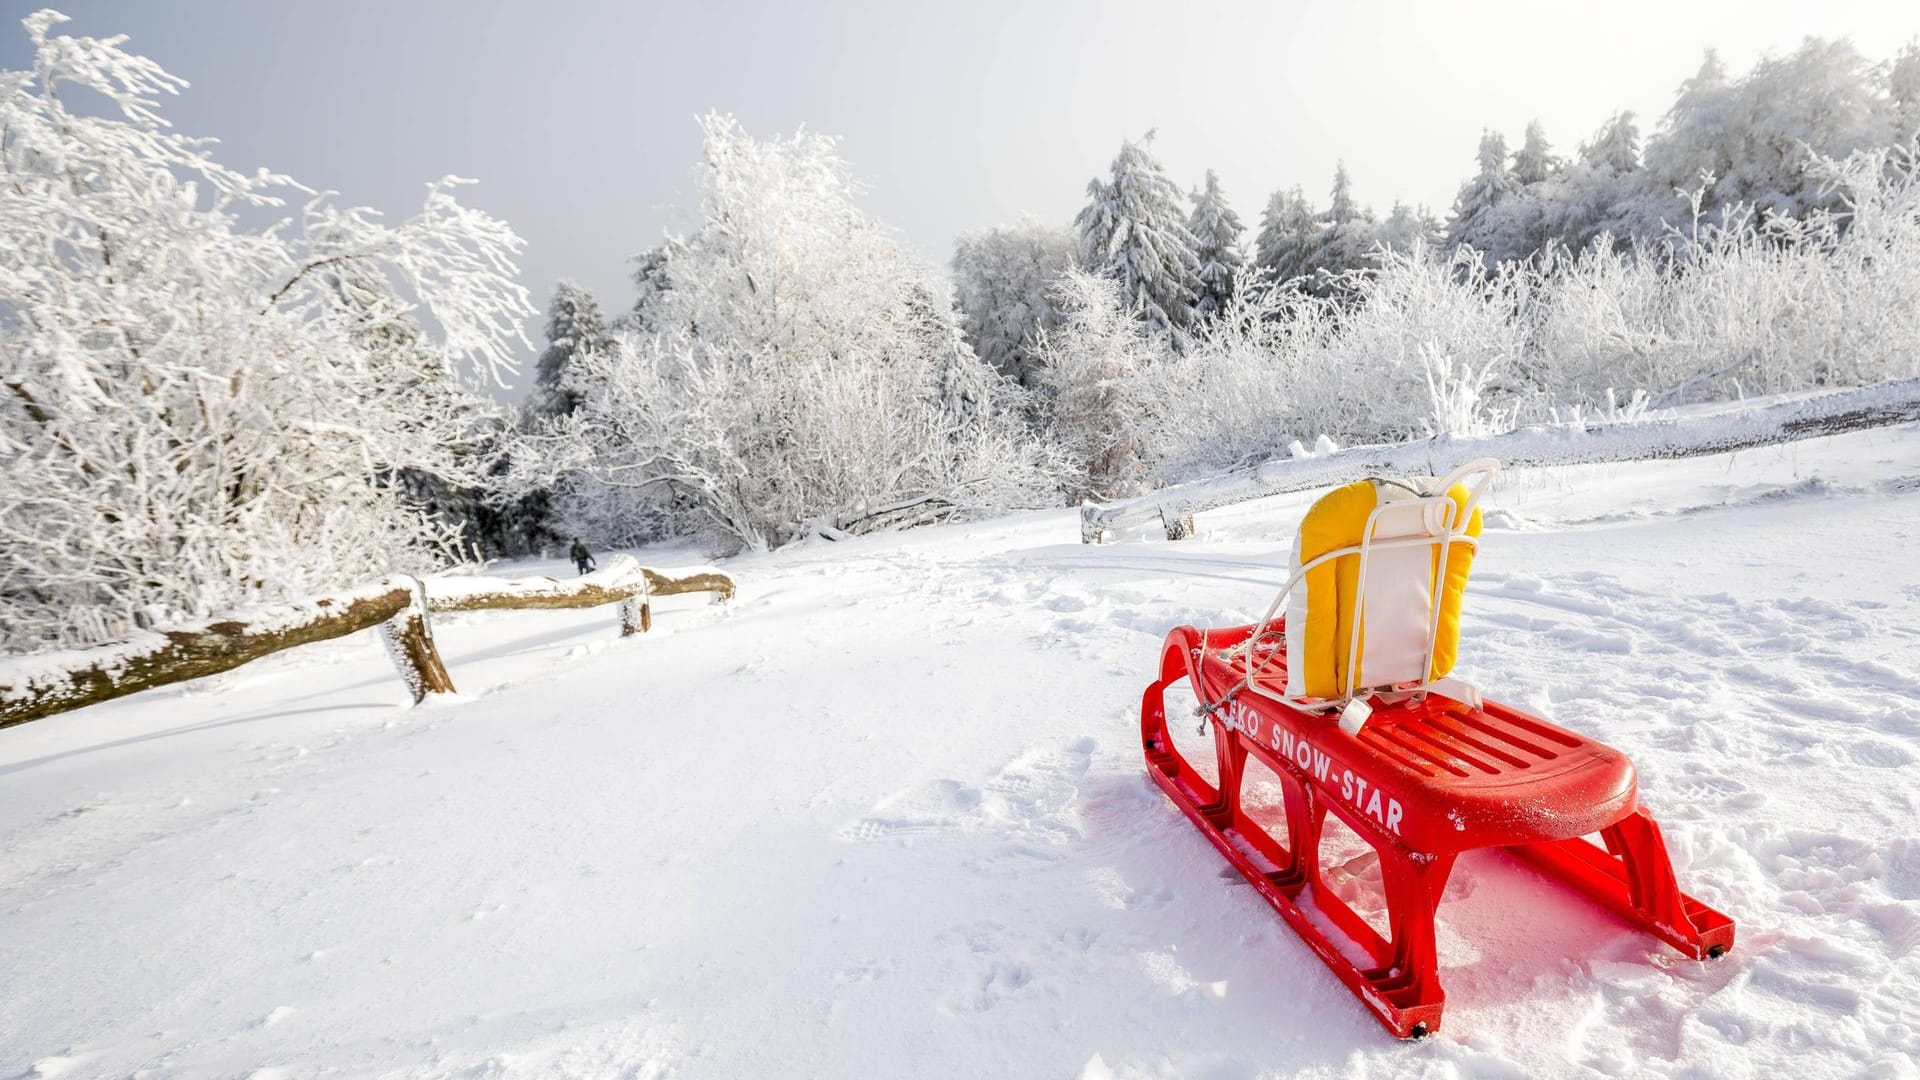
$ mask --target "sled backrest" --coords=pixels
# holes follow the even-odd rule
[[[1335,489],[1313,503],[1296,534],[1289,584],[1268,612],[1263,628],[1287,600],[1285,638],[1288,698],[1340,702],[1381,689],[1418,689],[1446,676],[1454,665],[1459,638],[1461,601],[1482,526],[1478,502],[1497,472],[1497,462],[1484,459],[1469,463],[1442,479],[1364,480]]]

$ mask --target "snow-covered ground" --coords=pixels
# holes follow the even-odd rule
[[[1072,511],[792,549],[727,564],[741,586],[732,605],[667,598],[650,636],[620,642],[613,610],[441,617],[436,628],[461,698],[414,709],[371,636],[306,648],[225,675],[0,732],[0,1076],[1118,1077],[1676,1075],[1914,1076],[1920,1060],[1920,437],[1911,427],[1692,462],[1533,471],[1503,477],[1471,593],[1461,672],[1501,696],[1629,751],[1688,889],[1737,918],[1740,943],[1721,963],[1689,962],[1491,852],[1463,859],[1441,911],[1446,1028],[1422,1044],[1392,1042],[1144,777],[1137,741],[1138,696],[1169,626],[1242,622],[1267,601],[1307,494],[1204,514],[1199,541],[1170,545],[1150,525],[1105,547],[1081,547]],[[650,553],[657,564],[702,561],[696,552]]]

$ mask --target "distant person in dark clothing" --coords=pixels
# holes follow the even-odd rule
[[[570,555],[576,566],[579,574],[584,575],[596,566],[595,562],[587,547],[579,538],[574,537],[570,550]]]

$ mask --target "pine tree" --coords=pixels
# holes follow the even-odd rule
[[[1552,153],[1539,120],[1535,119],[1527,125],[1522,147],[1514,154],[1511,175],[1514,182],[1520,185],[1530,185],[1544,182],[1560,168],[1561,163]]]
[[[1298,186],[1286,191],[1277,191],[1272,194],[1263,213],[1255,247],[1255,262],[1260,269],[1269,273],[1273,282],[1283,283],[1301,276],[1305,271],[1305,263],[1320,229],[1317,214]]]
[[[1324,217],[1325,221],[1331,224],[1345,224],[1355,219],[1359,214],[1359,209],[1352,196],[1350,175],[1342,160],[1336,164],[1329,208]]]
[[[1640,160],[1639,132],[1632,111],[1624,111],[1609,119],[1588,143],[1582,145],[1580,152],[1582,161],[1590,167],[1608,169],[1617,174],[1628,174],[1639,168]]]
[[[1349,272],[1370,267],[1378,226],[1371,211],[1360,208],[1352,195],[1350,175],[1342,162],[1337,163],[1328,210],[1319,217],[1320,227],[1301,267],[1301,276],[1311,276],[1310,290],[1321,295],[1331,295],[1337,288],[1336,279]]]
[[[1150,152],[1151,132],[1139,143],[1126,141],[1111,165],[1111,181],[1091,180],[1088,189],[1090,200],[1076,218],[1083,269],[1113,277],[1120,284],[1126,304],[1136,307],[1151,328],[1168,336],[1176,349],[1184,349],[1201,285],[1195,239],[1186,226],[1180,191]]]
[[[650,313],[658,303],[661,295],[672,288],[668,270],[670,246],[663,244],[634,257],[635,269],[631,276],[636,288],[636,298],[627,315],[620,320],[620,326],[647,333],[654,328]]]
[[[572,414],[582,397],[578,390],[568,385],[569,375],[583,353],[612,348],[612,338],[603,318],[597,300],[590,291],[570,280],[562,280],[557,284],[550,304],[546,336],[548,344],[538,361],[534,387],[526,406],[533,420]]]
[[[1515,191],[1515,183],[1508,172],[1506,144],[1503,136],[1496,132],[1488,131],[1483,133],[1478,152],[1479,171],[1459,191],[1447,229],[1446,242],[1450,249],[1466,244],[1484,252],[1489,247],[1491,218],[1495,207]]]
[[[1389,250],[1397,252],[1409,252],[1419,245],[1432,246],[1438,242],[1440,235],[1440,225],[1424,206],[1414,208],[1396,200],[1389,215],[1380,225],[1377,232],[1378,242]]]
[[[1894,137],[1896,145],[1909,145],[1920,136],[1920,45],[1910,44],[1902,50],[1891,66],[1888,77],[1889,102],[1893,110],[1895,126]]]
[[[1245,259],[1238,240],[1245,230],[1237,214],[1226,201],[1214,171],[1209,169],[1206,174],[1206,187],[1193,196],[1195,205],[1187,225],[1196,242],[1195,252],[1199,261],[1200,293],[1195,308],[1196,319],[1207,319],[1223,311],[1233,296]]]

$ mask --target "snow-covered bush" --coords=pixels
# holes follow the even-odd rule
[[[1244,280],[1225,308],[1199,330],[1186,353],[1168,359],[1152,371],[1147,391],[1154,402],[1155,435],[1151,445],[1159,449],[1150,465],[1153,479],[1168,482],[1210,474],[1271,456],[1279,434],[1297,430],[1298,361],[1326,331],[1335,313],[1327,302],[1291,288],[1277,288],[1264,277]]]
[[[1074,269],[1065,276],[1056,292],[1063,324],[1041,338],[1039,375],[1045,428],[1083,472],[1075,494],[1101,499],[1137,493],[1147,481],[1147,463],[1158,455],[1159,407],[1166,403],[1161,365],[1170,352],[1170,342],[1141,317],[1139,307],[1127,303],[1122,283],[1105,275]]]
[[[1550,263],[1544,274],[1549,286],[1534,334],[1545,398],[1561,405],[1598,405],[1608,387],[1649,392],[1656,406],[1920,375],[1920,359],[1911,343],[1920,339],[1920,171],[1910,148],[1856,152],[1844,160],[1815,159],[1807,190],[1832,203],[1798,218],[1777,213],[1757,221],[1751,208],[1735,206],[1709,217],[1699,192],[1693,194],[1698,220],[1677,244],[1638,243],[1632,253],[1618,254],[1606,243]]]
[[[455,368],[507,372],[527,298],[513,280],[520,241],[504,224],[456,202],[453,179],[430,185],[422,213],[397,225],[317,195],[287,220],[254,226],[299,185],[266,171],[244,175],[214,160],[208,142],[172,132],[157,101],[185,84],[114,40],[51,34],[63,15],[43,10],[24,21],[36,51],[32,70],[0,72],[0,563],[0,648],[106,640],[148,620],[173,620],[256,599],[339,587],[388,570],[425,570],[457,556],[455,531],[423,514],[395,481],[402,469],[477,483],[487,462],[472,449],[488,407],[462,389]]]
[[[1527,309],[1532,300],[1531,277],[1520,265],[1489,268],[1468,249],[1447,260],[1422,244],[1404,252],[1382,251],[1376,270],[1348,275],[1340,283],[1349,294],[1329,331],[1307,344],[1296,364],[1296,437],[1329,434],[1343,444],[1445,434],[1468,434],[1500,426],[1512,412],[1513,384],[1525,346]]]
[[[628,542],[668,532],[706,531],[759,550],[811,532],[855,532],[1058,502],[1057,458],[1024,431],[1017,388],[979,361],[961,335],[953,311],[928,278],[856,204],[860,188],[828,138],[810,134],[767,140],[750,139],[728,117],[708,116],[695,182],[701,198],[697,226],[665,246],[653,275],[668,285],[650,293],[643,318],[618,335],[617,347],[575,357],[566,385],[579,401],[571,414],[553,419],[515,451],[515,475],[526,485],[553,483],[563,519],[607,542]]]

